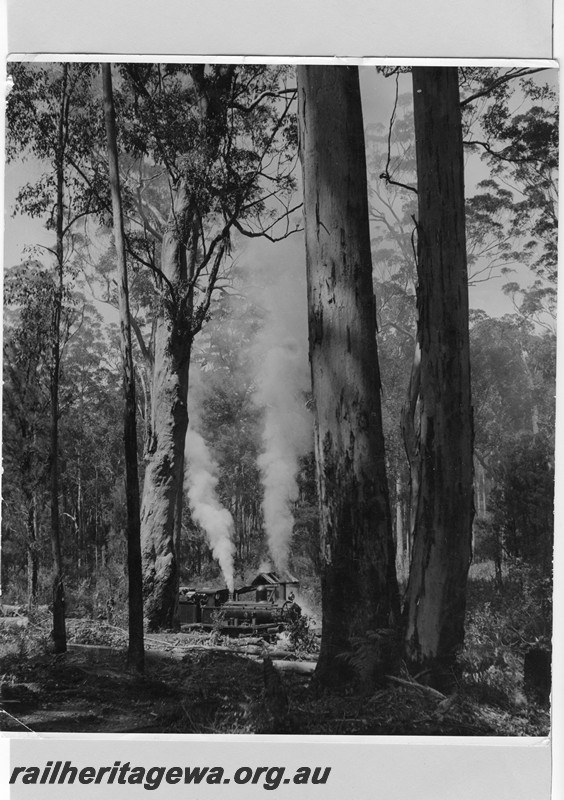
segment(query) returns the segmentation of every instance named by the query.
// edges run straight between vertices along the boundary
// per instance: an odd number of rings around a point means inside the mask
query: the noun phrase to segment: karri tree
[[[466,252],[462,130],[457,68],[413,68],[413,80],[418,184],[417,267],[418,340],[421,354],[418,401],[414,410],[417,414],[419,475],[415,511],[413,553],[405,603],[405,654],[410,668],[438,687],[448,687],[452,683],[457,653],[463,642],[467,573],[470,566],[473,511],[472,418],[468,321],[468,284]]]
[[[354,649],[355,642],[371,634],[385,641],[400,617],[383,437],[368,211],[365,150],[358,72],[356,67],[299,66],[298,73],[300,144],[304,184],[310,356],[312,379],[318,490],[321,521],[323,635],[316,675],[322,684],[335,685],[352,677],[344,655]],[[367,680],[374,683],[379,671],[389,668],[384,656]]]
[[[121,192],[120,187],[116,123],[111,70],[111,64],[105,63],[101,65],[103,84],[103,98],[112,207],[114,236],[118,268],[120,327],[120,338],[122,361],[124,404],[124,443],[126,483],[128,562],[128,577],[129,637],[128,666],[138,672],[144,672],[143,602],[140,527],[140,511],[137,444],[135,376],[133,361],[129,301],[129,293]]]

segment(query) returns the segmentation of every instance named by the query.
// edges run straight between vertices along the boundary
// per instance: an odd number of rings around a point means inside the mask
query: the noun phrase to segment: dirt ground
[[[75,620],[69,624],[69,653],[57,656],[50,654],[44,641],[32,647],[20,631],[13,646],[7,648],[5,635],[0,662],[0,729],[6,731],[136,733],[264,733],[354,735],[547,735],[549,728],[549,710],[525,705],[516,711],[501,704],[478,702],[463,688],[455,695],[445,699],[416,684],[393,682],[370,696],[351,693],[325,694],[313,691],[311,674],[264,667],[262,655],[281,656],[279,644],[248,643],[243,653],[237,640],[215,640],[201,634],[162,634],[147,638],[146,671],[143,677],[127,673],[123,631]],[[285,663],[295,658],[297,654],[287,653]],[[300,654],[310,662],[314,656]]]

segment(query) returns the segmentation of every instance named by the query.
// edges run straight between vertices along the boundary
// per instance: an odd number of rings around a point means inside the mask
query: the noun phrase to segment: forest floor
[[[287,640],[268,645],[251,640],[241,648],[241,641],[212,634],[195,633],[161,634],[146,637],[146,669],[143,678],[129,673],[125,665],[126,633],[101,621],[68,620],[69,652],[56,656],[49,652],[48,625],[0,625],[0,730],[13,732],[246,734],[265,733],[344,735],[545,736],[550,728],[549,710],[527,702],[520,691],[503,692],[488,684],[488,677],[465,676],[457,693],[447,698],[409,681],[393,682],[370,695],[347,692],[327,694],[312,691],[311,678],[315,654],[290,648]],[[278,666],[273,681],[266,679],[262,658],[269,652]],[[284,668],[291,661],[300,661],[302,673]]]

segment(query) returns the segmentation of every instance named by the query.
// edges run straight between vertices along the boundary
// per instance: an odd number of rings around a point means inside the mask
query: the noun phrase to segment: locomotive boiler
[[[271,634],[281,631],[293,619],[302,613],[296,601],[296,596],[299,590],[299,581],[289,574],[281,575],[274,572],[260,572],[249,585],[238,588],[231,594],[227,588],[216,590],[197,590],[184,587],[180,589],[179,602],[179,612],[181,625],[194,629],[210,630],[217,628],[230,635],[239,635],[243,633]]]

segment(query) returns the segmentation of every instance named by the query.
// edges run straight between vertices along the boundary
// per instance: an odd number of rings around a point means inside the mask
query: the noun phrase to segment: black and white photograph
[[[10,733],[209,734],[312,736],[547,737],[550,731],[555,447],[558,113],[558,70],[539,63],[487,66],[236,63],[176,59],[116,61],[10,60],[6,111],[0,652],[0,729]]]

